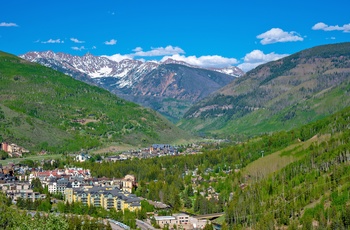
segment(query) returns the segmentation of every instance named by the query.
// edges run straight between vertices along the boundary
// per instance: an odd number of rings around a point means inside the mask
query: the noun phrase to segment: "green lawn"
[[[59,159],[65,157],[61,154],[51,154],[47,155],[34,155],[26,157],[20,158],[9,158],[5,160],[0,160],[0,164],[5,165],[7,165],[9,162],[18,163],[27,159],[29,159],[35,161],[40,161],[46,159]]]

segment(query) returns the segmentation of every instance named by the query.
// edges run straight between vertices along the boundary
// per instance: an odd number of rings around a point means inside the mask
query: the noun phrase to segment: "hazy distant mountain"
[[[30,52],[20,56],[25,59],[32,62],[36,62],[64,73],[83,81],[100,86],[124,98],[152,108],[158,111],[173,121],[175,121],[182,117],[184,113],[193,103],[205,97],[229,83],[237,77],[243,75],[243,71],[236,67],[232,67],[217,69],[210,69],[202,68],[190,65],[184,62],[169,59],[162,63],[150,62],[143,62],[135,60],[127,59],[117,62],[110,59],[104,56],[95,56],[88,54],[81,56],[74,56],[63,53],[55,53],[51,51],[44,52]]]
[[[198,103],[186,112],[185,119],[181,121],[180,127],[201,132],[210,132],[215,130],[216,134],[221,133],[225,135],[234,134],[255,134],[288,129],[316,120],[350,105],[350,42],[338,44],[321,46],[305,50],[276,61],[264,64],[250,71],[243,76]]]

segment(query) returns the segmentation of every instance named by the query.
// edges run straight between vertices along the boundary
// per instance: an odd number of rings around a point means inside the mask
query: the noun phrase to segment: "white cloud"
[[[109,59],[114,61],[119,62],[125,59],[134,59],[129,55],[115,54],[111,56],[103,55],[101,56],[104,57],[105,57]]]
[[[140,47],[136,47],[133,51],[136,52],[132,55],[135,56],[147,57],[156,56],[174,55],[176,54],[183,54],[185,53],[184,50],[179,47],[174,47],[170,45],[165,47],[150,48],[152,49],[149,51],[142,51],[144,50]]]
[[[197,57],[195,56],[189,56],[187,57],[183,55],[175,54],[171,56],[166,56],[162,58],[161,62],[165,61],[169,58],[179,61],[182,61],[187,63],[193,65],[201,67],[217,68],[221,68],[230,66],[238,63],[237,59],[233,58],[228,58],[217,55],[210,55]]]
[[[85,41],[81,41],[76,38],[70,38],[71,41],[75,43],[85,43]]]
[[[104,44],[109,45],[114,45],[118,42],[116,41],[118,40],[112,39],[109,41],[105,41]]]
[[[131,51],[135,52],[139,52],[143,50],[141,47],[137,47]]]
[[[64,43],[63,39],[61,42],[61,39],[55,39],[57,40],[52,39],[48,39],[50,40],[40,42],[45,44],[48,43]]]
[[[17,27],[19,26],[15,23],[9,22],[11,23],[1,22],[0,25],[0,27]]]
[[[129,59],[138,60],[145,62],[151,62],[160,63],[164,62],[169,58],[174,60],[179,61],[185,62],[191,65],[206,68],[223,68],[231,66],[236,65],[244,71],[249,71],[257,66],[268,62],[277,60],[289,55],[287,54],[277,54],[273,52],[265,54],[260,50],[254,50],[251,52],[246,54],[244,58],[243,57],[241,65],[236,58],[230,58],[217,55],[193,56],[186,56],[181,53],[185,53],[185,51],[178,47],[168,46],[164,48],[164,47],[153,48],[149,51],[143,51],[142,47],[137,47],[133,49],[133,53],[127,54],[122,54],[118,53],[111,56],[104,55],[102,56],[114,61],[119,62],[125,59]],[[150,57],[158,57],[161,56],[161,60],[157,60],[149,61]],[[147,57],[145,59],[142,57]]]
[[[79,51],[87,49],[83,46],[79,46],[81,47],[70,47],[74,50],[78,50]]]
[[[270,54],[265,54],[260,50],[253,50],[253,51],[245,55],[244,60],[245,62],[249,62],[251,63],[264,61],[266,62],[276,60],[289,55],[285,54],[275,54],[274,52],[268,53]]]
[[[324,30],[328,27],[325,23],[319,22],[320,23],[316,23],[312,28],[314,30]]]
[[[283,31],[282,29],[278,28],[272,28],[272,29],[261,34],[256,37],[259,39],[261,39],[260,43],[264,45],[269,44],[281,42],[304,41],[302,40],[304,40],[300,35],[293,31],[289,32]]]
[[[244,59],[243,57],[244,62],[243,63],[238,65],[239,68],[246,72],[260,65],[268,62],[277,60],[282,58],[288,56],[288,54],[277,54],[273,52],[269,53],[270,54],[265,54],[260,50],[253,50],[253,51],[245,55]]]
[[[172,46],[168,46],[164,48],[163,47],[153,48],[149,51],[143,51],[142,47],[137,47],[133,49],[134,53],[128,54],[122,55],[124,54],[115,54],[111,56],[104,55],[102,56],[112,60],[118,62],[125,59],[132,59],[139,60],[144,62],[147,60],[140,58],[136,57],[150,57],[163,56],[160,61],[155,60],[151,61],[156,63],[163,62],[170,58],[174,60],[181,61],[185,62],[191,65],[202,67],[216,68],[227,67],[238,63],[237,59],[233,58],[228,58],[217,55],[210,55],[197,57],[195,56],[189,56],[179,55],[182,53],[186,53],[181,48]]]
[[[92,46],[91,50],[92,49],[97,49],[97,47],[96,46]]]
[[[185,53],[184,50],[178,47],[174,47],[169,45],[170,46],[163,47],[151,48],[151,50],[147,51],[143,51],[143,47],[137,47],[131,51],[133,51],[133,53],[127,54],[116,54],[111,56],[103,55],[106,57],[112,60],[116,61],[120,61],[124,59],[125,59],[145,60],[141,58],[136,58],[139,57],[151,57],[168,56]]]
[[[318,22],[320,23],[316,23],[312,28],[314,30],[332,31],[337,31],[350,32],[350,22],[349,24],[345,24],[342,26],[337,25],[333,26],[330,26],[322,22]]]

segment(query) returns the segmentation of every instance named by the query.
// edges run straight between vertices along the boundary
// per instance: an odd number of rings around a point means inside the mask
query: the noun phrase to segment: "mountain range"
[[[69,152],[106,146],[125,145],[141,146],[154,143],[173,143],[191,138],[187,133],[181,130],[154,111],[120,98],[104,89],[81,82],[50,68],[45,67],[36,63],[32,63],[8,53],[0,52],[0,140],[18,144],[30,150],[43,150],[55,152]]]
[[[21,56],[32,62],[37,62],[69,74],[75,78],[104,88],[126,99],[156,110],[181,128],[196,133],[225,136],[236,135],[249,136],[281,130],[288,130],[319,119],[338,111],[350,104],[349,90],[350,70],[350,43],[338,43],[340,44],[325,45],[307,49],[278,60],[261,65],[245,74],[236,68],[215,70],[196,67],[188,64],[170,59],[162,63],[137,61],[126,59],[116,62],[106,57],[97,57],[90,54],[80,57],[61,53],[45,52],[31,52]]]
[[[199,132],[226,135],[254,135],[272,132],[278,130],[287,130],[311,122],[338,111],[345,107],[350,105],[350,43],[338,43],[340,44],[324,45],[304,50],[276,61],[270,62],[257,67],[198,103],[188,110],[179,124],[183,129]]]
[[[194,66],[181,61],[169,59],[161,63],[150,61],[144,62],[136,60],[126,59],[120,61],[116,61],[106,56],[94,56],[88,53],[83,56],[73,56],[69,54],[61,53],[55,53],[51,51],[43,52],[30,52],[20,56],[28,61],[35,62],[54,69],[71,76],[76,79],[104,88],[117,95],[123,98],[153,109],[159,112],[170,120],[174,122],[178,121],[183,115],[193,104],[226,85],[238,77],[244,74],[243,71],[236,67],[221,68],[211,69]]]

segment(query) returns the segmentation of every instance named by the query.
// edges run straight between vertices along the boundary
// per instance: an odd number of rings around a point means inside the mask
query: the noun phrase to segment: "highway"
[[[110,219],[108,219],[109,222],[113,230],[131,230],[129,229],[131,228],[126,225],[120,222]]]
[[[137,227],[141,228],[143,230],[156,230],[156,228],[155,228],[149,224],[140,220],[136,220],[136,223]]]

